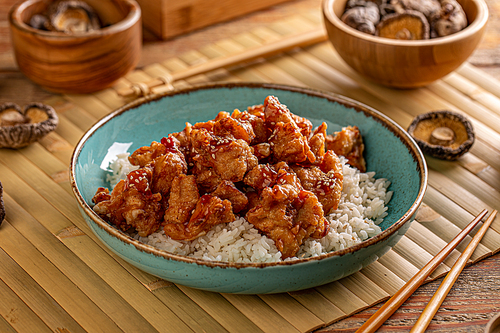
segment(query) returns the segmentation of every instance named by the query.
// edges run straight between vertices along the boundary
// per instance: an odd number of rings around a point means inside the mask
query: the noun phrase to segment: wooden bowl
[[[80,34],[69,34],[35,29],[28,25],[30,18],[35,14],[43,13],[50,2],[46,0],[28,0],[14,6],[9,14],[12,41],[17,63],[20,69],[29,79],[50,91],[61,93],[88,93],[97,91],[108,87],[135,67],[139,61],[142,43],[141,10],[137,3],[131,0],[111,0],[107,1],[91,0],[85,1],[94,8],[103,23],[104,28]]]
[[[324,0],[322,5],[325,25],[328,33],[329,39],[343,60],[356,71],[365,77],[375,82],[386,86],[398,88],[414,88],[424,86],[447,75],[460,66],[472,53],[480,41],[488,19],[488,9],[484,0],[458,0],[465,12],[468,20],[468,25],[464,30],[448,36],[425,40],[398,40],[379,37],[358,31],[341,21],[341,17],[345,7],[347,0]]]

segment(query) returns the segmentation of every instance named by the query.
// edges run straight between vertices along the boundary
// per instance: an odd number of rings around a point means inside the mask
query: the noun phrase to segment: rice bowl
[[[341,96],[305,89],[274,85],[248,84],[217,84],[199,86],[178,92],[142,99],[124,107],[98,122],[80,141],[72,158],[71,171],[72,186],[83,216],[94,233],[114,252],[137,267],[172,282],[212,291],[250,294],[283,292],[308,288],[336,280],[357,271],[375,260],[389,250],[402,236],[409,227],[415,213],[421,202],[427,181],[427,170],[420,150],[403,129],[377,111]],[[381,232],[371,237],[369,231],[365,236],[360,228],[354,225],[352,232],[357,234],[361,241],[355,244],[338,242],[327,254],[315,244],[311,243],[307,252],[311,252],[312,257],[272,262],[225,262],[222,256],[199,253],[202,259],[181,254],[174,254],[142,242],[112,227],[97,216],[92,210],[90,200],[97,186],[106,186],[106,171],[100,167],[109,147],[115,142],[130,142],[132,150],[150,142],[164,133],[178,130],[185,122],[211,118],[211,112],[254,104],[270,93],[282,97],[285,103],[298,112],[303,112],[312,121],[326,120],[332,128],[350,124],[358,124],[365,134],[367,147],[367,162],[370,170],[376,172],[377,179],[389,179],[394,194],[391,200],[387,190],[388,183],[384,181],[371,181],[369,193],[381,189],[386,193],[381,213],[374,214],[384,215],[385,201],[390,200],[387,206],[387,215],[379,226]],[[241,230],[248,227],[243,221],[237,220],[232,224],[233,230],[226,229],[214,230],[229,239]],[[271,244],[260,239],[256,242],[265,249],[274,261]],[[350,231],[344,234],[338,233],[347,242]],[[338,213],[341,221],[346,213]],[[345,207],[351,212],[357,212],[351,207]],[[173,244],[183,251],[183,245]],[[375,173],[365,176],[374,177]],[[220,246],[213,244],[214,249]]]

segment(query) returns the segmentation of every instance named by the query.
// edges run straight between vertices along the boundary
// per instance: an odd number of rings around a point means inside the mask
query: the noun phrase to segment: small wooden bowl
[[[462,6],[468,19],[468,26],[461,31],[448,36],[424,40],[398,40],[379,37],[358,31],[341,21],[347,0],[324,0],[322,5],[325,25],[331,42],[342,59],[357,72],[369,79],[382,85],[398,88],[414,88],[424,86],[447,75],[460,66],[472,53],[480,41],[488,19],[488,9],[484,0],[457,0]]]
[[[35,29],[28,25],[30,18],[35,14],[43,13],[49,4],[47,0],[28,0],[14,6],[9,14],[12,41],[15,55],[19,68],[29,79],[50,91],[61,93],[88,93],[97,91],[108,87],[135,67],[139,61],[142,43],[141,11],[138,4],[131,0],[86,0],[87,3],[95,9],[105,27],[101,29],[81,34],[69,34]]]

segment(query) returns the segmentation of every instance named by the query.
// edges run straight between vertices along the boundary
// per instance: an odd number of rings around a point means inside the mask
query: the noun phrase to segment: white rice
[[[326,217],[330,224],[329,233],[323,238],[319,240],[311,238],[307,239],[301,247],[296,257],[284,259],[289,260],[317,256],[325,253],[350,247],[376,235],[381,232],[379,225],[387,214],[387,203],[391,200],[392,192],[387,190],[390,184],[388,180],[383,178],[375,179],[375,172],[360,173],[358,169],[349,166],[346,159],[340,156],[343,167],[343,188],[341,200],[338,209]],[[176,241],[165,235],[163,229],[146,237],[133,236],[139,241],[172,253],[211,261],[238,262],[248,263],[253,262],[273,262],[282,261],[280,253],[272,240],[263,235],[241,216],[232,223],[215,225],[207,234],[192,241]],[[128,154],[122,154],[109,165],[114,174],[107,177],[112,187],[129,172],[136,168],[128,163]]]

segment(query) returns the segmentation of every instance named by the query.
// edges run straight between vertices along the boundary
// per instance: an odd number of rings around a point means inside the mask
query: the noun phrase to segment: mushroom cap
[[[412,10],[407,10],[407,11],[400,13],[389,14],[383,17],[381,21],[377,24],[375,35],[381,37],[394,39],[415,40],[429,39],[430,35],[430,29],[428,21],[422,13]]]
[[[414,118],[408,129],[409,134],[413,137],[423,152],[434,157],[446,160],[455,160],[470,150],[475,140],[475,135],[472,125],[468,119],[458,113],[446,110],[434,111],[422,114]]]
[[[45,136],[56,128],[58,123],[58,117],[54,109],[50,106],[40,103],[30,103],[24,107],[24,112],[21,112],[20,107],[12,103],[0,104],[0,148],[22,148],[40,139]]]

